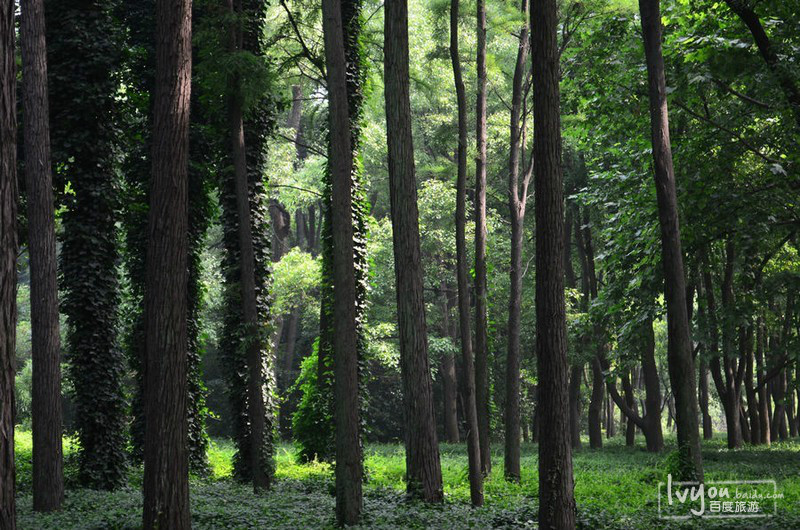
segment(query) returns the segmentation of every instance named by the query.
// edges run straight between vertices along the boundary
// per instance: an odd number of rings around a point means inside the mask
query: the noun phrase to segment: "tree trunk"
[[[523,85],[529,52],[528,23],[528,0],[522,0],[522,10],[524,22],[520,30],[518,50],[512,85],[512,95],[510,127],[509,204],[511,228],[511,251],[508,332],[508,346],[506,368],[505,450],[504,455],[504,474],[507,481],[518,482],[520,478],[520,324],[522,297],[522,284],[523,264],[522,259],[524,220],[529,177],[527,171],[523,180],[521,193],[519,187],[520,157],[525,126],[519,126],[524,93]]]
[[[614,419],[614,404],[612,400],[608,394],[606,397],[607,412],[606,413],[606,438],[613,438],[616,434],[616,425]]]
[[[362,454],[360,434],[360,404],[358,392],[358,343],[356,285],[352,193],[352,172],[353,162],[346,76],[346,66],[341,5],[340,0],[324,0],[322,4],[328,91],[329,95],[330,149],[329,161],[332,187],[331,224],[333,243],[333,281],[334,289],[333,312],[333,336],[336,439],[336,506],[337,520],[340,525],[352,525],[358,522],[362,508]]]
[[[770,421],[769,398],[766,381],[765,382],[766,373],[764,365],[764,352],[766,337],[765,325],[762,316],[759,316],[756,325],[756,357],[755,357],[757,373],[759,418],[760,425],[761,443],[769,446],[771,442]]]
[[[601,415],[603,408],[603,400],[605,393],[605,383],[602,370],[599,359],[594,357],[591,364],[592,370],[592,390],[588,413],[590,448],[595,449],[602,448],[603,443],[602,438],[602,426]]]
[[[697,419],[698,406],[695,391],[696,385],[686,301],[685,281],[678,213],[678,208],[669,132],[664,63],[661,48],[662,33],[659,0],[639,0],[644,45],[648,73],[652,142],[657,199],[661,232],[668,328],[668,360],[670,381],[676,401],[679,450],[682,456],[683,478],[703,479],[703,473]]]
[[[488,335],[486,248],[487,235],[486,220],[486,177],[487,135],[486,128],[487,118],[486,35],[486,9],[485,0],[477,0],[477,55],[476,59],[477,75],[476,118],[476,139],[475,224],[475,349],[476,406],[477,408],[482,474],[487,477],[491,471],[490,430],[489,407],[490,395],[488,369]]]
[[[713,438],[713,429],[712,420],[709,411],[709,392],[708,367],[705,361],[701,360],[699,368],[699,404],[702,414],[703,436],[704,439],[709,440]]]
[[[442,374],[444,425],[445,441],[449,443],[459,443],[459,436],[457,410],[457,382],[455,360],[452,354],[444,353],[442,356],[440,369]],[[442,309],[442,337],[451,337],[455,343],[455,332],[450,322],[450,314],[451,306],[447,291],[447,284],[443,281],[441,285]]]
[[[575,507],[569,420],[568,373],[564,278],[564,214],[562,181],[559,70],[559,57],[557,41],[558,23],[556,0],[534,0],[531,11],[531,25],[537,29],[533,32],[532,47],[534,95],[534,147],[536,254],[535,258],[536,282],[536,347],[540,390],[537,411],[542,435],[539,446],[539,524],[542,529],[569,529],[575,526]]]
[[[156,4],[156,75],[153,111],[153,141],[148,244],[146,256],[145,321],[147,361],[145,367],[145,439],[143,528],[148,529],[161,528],[190,529],[187,439],[187,314],[188,143],[191,78],[191,0],[158,0]]]
[[[625,401],[628,407],[634,412],[638,412],[633,390],[628,373],[627,372],[622,375],[622,381],[624,392]],[[625,430],[626,438],[626,446],[634,446],[635,444],[636,424],[631,420],[627,418]],[[624,417],[624,411],[621,409],[623,415]]]
[[[751,321],[749,321],[747,327],[740,330],[740,341],[744,359],[742,362],[746,362],[744,384],[747,401],[747,409],[749,420],[750,433],[749,442],[754,445],[760,445],[762,437],[760,430],[761,425],[759,416],[757,399],[754,384],[753,326]]]
[[[17,311],[16,304],[17,282],[17,192],[17,131],[15,38],[14,19],[16,2],[12,0],[1,0],[0,5],[0,528],[11,530],[16,528],[14,437],[15,417],[15,360]]]
[[[722,356],[725,379],[725,387],[724,406],[726,415],[728,448],[740,448],[743,443],[743,436],[740,409],[740,400],[741,392],[737,370],[737,357],[734,353],[735,345],[735,325],[731,316],[734,311],[735,302],[733,289],[735,257],[735,249],[732,238],[728,238],[726,242],[725,251],[726,260],[721,288],[722,307],[724,316],[722,324]]]
[[[571,369],[570,375],[569,390],[570,424],[571,442],[572,448],[581,448],[580,430],[581,408],[581,379],[583,372],[583,365],[574,364]]]
[[[24,82],[24,127],[25,164],[28,217],[28,245],[31,277],[30,286],[33,369],[32,414],[33,446],[33,508],[37,511],[49,512],[60,508],[64,496],[63,477],[60,347],[54,204],[51,167],[44,8],[43,0],[31,0],[24,3],[21,16],[21,40]]]
[[[385,6],[385,97],[391,208],[398,317],[398,325],[406,423],[407,492],[412,496],[417,496],[428,502],[441,502],[443,498],[442,481],[427,345],[425,310],[412,134],[409,86],[408,17],[407,0],[389,0]]]
[[[462,356],[462,393],[464,401],[471,503],[475,506],[483,505],[483,478],[481,472],[481,462],[476,400],[475,373],[473,362],[472,341],[470,326],[470,296],[468,282],[469,274],[468,269],[465,232],[466,220],[467,138],[467,107],[465,90],[460,62],[458,38],[459,0],[451,0],[450,9],[450,52],[457,100],[458,122],[457,171],[457,192],[455,221],[456,231],[457,280],[460,337]],[[533,437],[537,437],[534,430]]]

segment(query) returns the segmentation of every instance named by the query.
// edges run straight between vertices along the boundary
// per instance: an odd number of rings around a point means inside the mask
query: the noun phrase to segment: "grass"
[[[800,529],[800,441],[778,443],[771,446],[728,451],[720,437],[703,445],[706,480],[730,480],[775,479],[784,498],[778,501],[778,516],[749,521],[738,519],[706,519],[677,523],[657,518],[657,484],[666,480],[668,452],[674,448],[674,439],[668,441],[667,451],[658,455],[645,452],[642,447],[626,448],[620,438],[609,440],[603,450],[584,449],[574,452],[575,488],[579,529],[744,528]],[[502,472],[502,451],[493,451],[493,472],[485,484],[486,505],[478,509],[470,508],[465,445],[442,444],[440,448],[445,496],[445,505],[433,506],[407,501],[403,495],[405,466],[403,446],[370,444],[365,447],[365,507],[363,528],[453,528],[536,528],[538,486],[536,445],[522,445],[522,480],[518,485],[505,482]],[[191,478],[193,528],[199,529],[294,528],[333,528],[333,468],[327,463],[298,464],[289,445],[278,446],[276,484],[272,492],[256,497],[248,487],[235,483],[231,477],[234,446],[227,440],[215,440],[209,448],[210,476]],[[31,433],[17,430],[18,502],[19,527],[25,529],[138,529],[141,515],[140,469],[131,470],[131,486],[114,492],[99,492],[78,488],[74,481],[76,444],[66,439],[65,450],[67,492],[63,511],[55,514],[36,514],[31,509],[30,481]]]

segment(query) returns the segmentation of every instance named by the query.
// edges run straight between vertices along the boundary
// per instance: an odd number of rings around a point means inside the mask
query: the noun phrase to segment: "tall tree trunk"
[[[685,281],[673,163],[670,143],[664,62],[661,49],[661,39],[662,33],[659,0],[639,0],[644,45],[648,75],[653,157],[662,246],[668,326],[668,356],[669,374],[677,411],[678,443],[681,459],[683,478],[703,479],[703,472],[698,429],[695,374],[686,303]]]
[[[336,437],[336,512],[339,525],[357,524],[362,508],[362,455],[360,433],[360,406],[358,392],[358,342],[356,284],[352,194],[352,175],[353,159],[347,91],[345,50],[340,0],[323,0],[323,24],[329,98],[330,144],[330,166],[332,194],[331,215],[334,299],[333,304],[333,334]]]
[[[744,359],[740,362],[746,362],[744,384],[747,401],[747,409],[749,421],[750,433],[750,443],[757,445],[761,444],[760,422],[756,392],[754,385],[754,377],[753,326],[751,319],[745,328],[740,329],[740,341]]]
[[[622,381],[624,392],[625,401],[627,405],[632,411],[637,412],[637,406],[630,378],[627,372],[625,372],[622,377]],[[626,419],[626,446],[635,446],[636,423],[624,416],[624,411],[620,409],[623,415]]]
[[[429,502],[441,502],[443,498],[442,481],[428,354],[423,283],[411,119],[409,84],[408,17],[407,0],[390,0],[386,3],[385,28],[385,97],[391,209],[398,317],[398,325],[406,423],[406,461],[408,493]]]
[[[525,94],[523,87],[529,52],[528,21],[528,0],[522,0],[521,8],[525,22],[520,30],[518,50],[512,85],[512,99],[510,128],[509,203],[511,227],[511,250],[508,331],[508,347],[506,369],[505,447],[504,460],[504,475],[507,480],[517,483],[520,479],[520,319],[521,315],[523,266],[522,259],[524,221],[529,174],[526,170],[521,191],[519,182],[520,164],[520,155],[523,148],[524,124],[520,126],[522,105]]]
[[[709,390],[708,367],[705,361],[701,359],[699,367],[699,404],[702,414],[703,436],[704,439],[709,440],[713,438],[713,429],[712,420],[709,411]]]
[[[449,353],[443,353],[440,365],[442,377],[443,397],[443,409],[445,440],[449,443],[458,443],[459,437],[457,410],[457,382],[455,360],[453,355]],[[453,341],[456,341],[455,330],[450,321],[451,304],[448,295],[447,283],[443,281],[440,287],[442,302],[442,337],[452,337]]]
[[[473,359],[471,328],[469,282],[465,233],[466,228],[467,132],[467,106],[465,89],[460,61],[458,37],[459,0],[451,0],[450,9],[450,53],[457,99],[458,123],[457,168],[457,191],[455,221],[456,233],[457,277],[459,327],[462,357],[462,393],[464,400],[465,418],[471,503],[475,506],[483,505],[483,479],[481,471],[480,443],[477,414],[475,373]]]
[[[31,277],[30,286],[33,370],[32,411],[33,451],[33,510],[47,512],[59,509],[63,500],[62,415],[61,400],[60,343],[54,208],[50,147],[44,5],[42,0],[31,0],[24,3],[21,16],[21,41],[24,82],[24,126],[25,164],[28,217],[28,241]]]
[[[723,316],[722,329],[722,357],[725,380],[724,406],[726,415],[728,449],[741,448],[743,441],[742,425],[740,414],[740,379],[737,375],[737,356],[734,352],[735,348],[735,325],[731,316],[733,314],[735,301],[733,288],[735,257],[735,249],[732,238],[728,238],[726,242],[725,251],[726,258],[723,279],[721,286]]]
[[[156,0],[156,73],[154,103],[152,169],[149,218],[149,234],[146,258],[145,323],[147,361],[145,365],[145,439],[143,528],[148,529],[163,528],[190,529],[187,438],[187,337],[188,171],[189,117],[191,82],[191,0]]]
[[[607,407],[606,418],[606,438],[613,438],[616,434],[616,425],[614,419],[614,403],[610,396],[611,395],[606,395],[606,403]]]
[[[583,366],[576,363],[571,368],[569,386],[570,429],[571,437],[571,444],[572,448],[581,448],[580,429],[581,407],[581,379],[583,372]]]
[[[605,383],[601,366],[598,358],[594,357],[591,364],[592,370],[592,390],[588,413],[590,445],[592,449],[602,448],[602,426],[601,415],[603,408],[603,400],[605,393]]]
[[[769,446],[771,443],[769,397],[767,388],[766,373],[764,365],[764,353],[766,338],[766,332],[763,317],[759,315],[756,325],[756,354],[755,358],[757,373],[759,416],[760,425],[761,443]]]
[[[557,39],[558,23],[556,0],[534,0],[531,11],[531,25],[537,28],[533,32],[532,47],[534,95],[534,147],[536,254],[536,343],[540,391],[538,409],[539,427],[543,433],[539,446],[539,524],[542,529],[569,529],[575,526],[575,507],[569,423],[568,372],[564,277],[564,216],[561,153],[560,98],[559,81],[560,77]]]
[[[489,408],[490,394],[488,368],[488,332],[487,299],[486,242],[487,235],[486,220],[486,177],[487,135],[486,128],[487,118],[486,35],[486,9],[485,0],[477,0],[477,56],[476,61],[477,75],[476,118],[476,140],[477,144],[475,190],[475,353],[476,403],[477,409],[482,473],[486,476],[491,472],[490,429]]]
[[[17,234],[17,126],[15,40],[15,0],[1,0],[0,5],[0,528],[12,530],[16,527],[14,435],[15,419],[15,362],[17,310],[16,305],[17,281],[17,253],[18,249]]]

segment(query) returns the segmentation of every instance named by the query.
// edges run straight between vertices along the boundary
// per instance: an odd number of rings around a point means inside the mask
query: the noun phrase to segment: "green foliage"
[[[301,398],[296,411],[292,417],[292,431],[294,436],[298,459],[302,462],[310,462],[316,460],[328,460],[332,458],[335,446],[334,431],[331,427],[334,423],[330,400],[333,391],[330,377],[320,382],[319,375],[319,340],[315,340],[312,351],[302,362],[300,374],[293,386],[301,391]]]

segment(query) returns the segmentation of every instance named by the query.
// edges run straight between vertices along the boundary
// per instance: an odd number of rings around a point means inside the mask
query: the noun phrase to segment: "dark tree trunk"
[[[602,370],[599,359],[594,357],[591,364],[592,370],[592,390],[588,413],[589,436],[590,440],[590,447],[594,449],[602,448],[603,443],[602,432],[602,423],[601,416],[603,409],[603,400],[605,393],[605,383]]]
[[[749,442],[754,445],[760,445],[762,440],[760,429],[759,407],[757,402],[756,391],[754,385],[754,374],[753,329],[752,320],[748,322],[747,327],[740,330],[740,341],[744,359],[740,362],[746,362],[744,384],[747,401],[747,408],[749,423]]]
[[[638,413],[638,409],[635,398],[632,385],[628,374],[626,371],[622,377],[622,381],[624,392],[625,401],[628,407],[633,411]],[[625,429],[626,439],[626,446],[634,446],[635,444],[636,424],[624,415],[624,411],[620,409],[624,418],[626,418],[626,425]]]
[[[564,213],[561,156],[560,99],[559,81],[560,77],[557,37],[558,25],[556,0],[534,0],[531,11],[531,25],[536,28],[533,32],[532,46],[534,97],[534,147],[536,254],[535,260],[536,280],[536,343],[540,391],[537,412],[542,435],[539,446],[539,524],[542,529],[567,529],[575,527],[575,506],[569,422],[568,371],[564,279]]]
[[[571,444],[573,448],[581,448],[580,430],[581,408],[581,379],[583,372],[583,365],[574,364],[571,369],[570,373],[569,392],[570,422]]]
[[[614,403],[609,394],[606,397],[607,412],[606,415],[606,438],[613,438],[616,434],[616,425],[614,419]]]
[[[60,346],[54,204],[51,166],[44,7],[43,0],[32,0],[24,3],[21,16],[21,42],[24,80],[24,126],[25,165],[28,217],[28,243],[31,277],[30,286],[33,370],[32,413],[33,447],[33,510],[47,512],[59,509],[63,500],[62,420],[61,399]]]
[[[145,439],[143,528],[148,529],[161,528],[190,529],[187,438],[187,334],[188,172],[188,143],[191,78],[191,0],[157,0],[156,5],[156,70],[153,121],[153,141],[148,244],[146,256],[145,325],[147,358],[145,368]]]
[[[443,410],[445,441],[449,443],[458,443],[459,437],[457,407],[457,386],[456,368],[454,356],[449,353],[443,353],[440,365],[442,378],[443,396]],[[455,330],[451,323],[450,316],[451,306],[447,285],[443,280],[441,284],[442,312],[442,337],[451,337],[454,343],[457,339]]]
[[[466,96],[460,61],[458,37],[459,0],[451,0],[450,9],[450,52],[457,100],[458,122],[457,171],[457,191],[455,220],[456,230],[457,282],[460,338],[462,355],[462,391],[465,412],[464,416],[466,431],[471,502],[473,506],[483,505],[483,479],[481,471],[480,445],[475,392],[475,373],[473,361],[470,309],[469,276],[467,258],[465,229],[466,223],[467,137],[467,110]]]
[[[329,162],[332,192],[331,212],[331,225],[333,241],[333,281],[334,289],[333,312],[333,338],[336,438],[336,512],[339,525],[357,524],[362,508],[362,454],[360,434],[360,405],[358,393],[358,336],[352,190],[352,173],[353,161],[347,88],[345,50],[340,0],[324,0],[322,5],[329,102],[330,138]]]
[[[763,317],[759,316],[756,325],[756,354],[755,358],[757,374],[759,418],[760,425],[759,429],[761,436],[761,443],[769,446],[771,442],[769,400],[766,381],[765,382],[766,372],[764,365],[764,353],[766,337],[765,327]]]
[[[659,0],[639,0],[641,22],[648,73],[652,142],[657,199],[661,234],[668,327],[668,358],[669,374],[677,411],[678,442],[684,478],[692,477],[699,480],[703,478],[702,458],[698,431],[696,385],[686,301],[685,281],[674,172],[670,142],[664,63],[661,48],[662,33]]]
[[[398,328],[406,423],[406,461],[408,494],[430,502],[441,502],[443,498],[442,480],[428,355],[416,185],[410,110],[407,0],[389,0],[385,7],[385,97],[391,209],[398,317]]]
[[[723,403],[726,415],[728,448],[740,448],[743,443],[743,429],[740,412],[741,390],[740,379],[737,375],[737,357],[734,353],[735,345],[735,325],[731,316],[733,314],[735,301],[733,288],[735,257],[735,248],[731,238],[726,241],[725,253],[726,259],[724,273],[721,289],[722,308],[724,316],[722,326],[722,357],[724,373],[725,391]]]
[[[524,220],[528,186],[530,174],[526,170],[521,189],[519,179],[524,123],[520,126],[521,110],[524,97],[524,79],[528,61],[529,50],[528,25],[528,0],[522,0],[523,25],[520,30],[518,50],[512,85],[512,100],[510,128],[509,203],[511,227],[511,249],[508,333],[508,346],[506,368],[505,447],[504,458],[504,475],[507,480],[517,483],[520,479],[520,324],[522,297],[522,284],[523,264],[522,259]]]
[[[15,415],[15,361],[17,310],[16,306],[17,276],[16,262],[18,248],[17,237],[17,132],[15,38],[14,21],[16,3],[12,0],[1,0],[0,5],[0,528],[11,530],[16,528],[14,437]]]
[[[487,138],[486,125],[487,121],[486,32],[486,9],[485,0],[477,0],[477,54],[476,61],[477,75],[476,118],[476,143],[475,212],[475,356],[476,402],[477,409],[482,473],[487,477],[491,471],[490,430],[489,408],[490,394],[488,368],[488,335],[486,245],[487,238],[486,217],[486,174]]]

